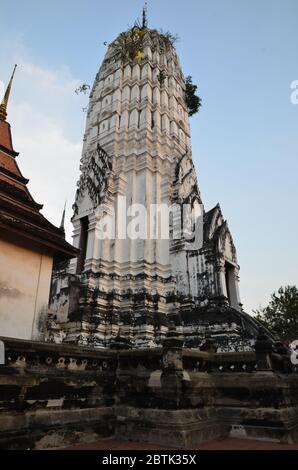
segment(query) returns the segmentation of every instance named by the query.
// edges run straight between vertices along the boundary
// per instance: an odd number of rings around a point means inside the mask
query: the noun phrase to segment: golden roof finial
[[[64,232],[65,230],[64,223],[65,225],[65,218],[66,202],[67,202],[65,199],[64,209],[62,215],[62,217],[59,229]]]
[[[8,84],[4,95],[0,106],[0,121],[5,121],[7,116],[7,107],[10,93],[11,89],[12,83],[17,65],[15,64],[12,75]]]

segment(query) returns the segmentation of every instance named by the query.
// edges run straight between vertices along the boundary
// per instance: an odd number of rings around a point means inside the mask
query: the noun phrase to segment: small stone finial
[[[12,75],[8,84],[1,103],[0,108],[0,121],[6,121],[7,113],[7,107],[11,89],[12,83],[17,65],[18,64],[15,64]]]
[[[60,227],[59,227],[61,231],[65,232],[65,226],[64,228],[65,218],[66,202],[66,200],[64,206],[64,207],[61,220]]]
[[[147,28],[148,24],[147,11],[147,2],[145,2],[145,4],[143,8],[142,15],[142,26],[143,28]]]

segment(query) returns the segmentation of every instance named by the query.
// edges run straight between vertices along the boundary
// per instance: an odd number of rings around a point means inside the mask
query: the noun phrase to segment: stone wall
[[[232,353],[213,353],[211,343],[205,352],[182,349],[182,340],[175,331],[169,331],[162,348],[149,350],[109,350],[87,349],[75,346],[40,343],[3,338],[6,354],[5,365],[0,366],[0,443],[2,448],[33,448],[56,447],[83,440],[95,440],[102,436],[116,435],[120,438],[138,440],[167,445],[189,448],[205,440],[228,435],[268,439],[283,442],[290,442],[298,437],[298,373],[285,351],[275,352],[259,341],[254,352]]]

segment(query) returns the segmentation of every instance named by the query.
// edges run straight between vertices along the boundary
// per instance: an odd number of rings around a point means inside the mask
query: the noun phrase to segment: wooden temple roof
[[[13,147],[10,124],[6,120],[7,115],[6,110],[11,83],[10,81],[0,107],[0,228],[1,232],[12,233],[31,241],[44,248],[48,248],[53,254],[56,259],[62,260],[74,257],[78,254],[78,250],[68,243],[65,239],[64,229],[56,227],[47,220],[40,212],[43,206],[35,202],[27,186],[29,180],[22,175],[16,160],[18,154]]]

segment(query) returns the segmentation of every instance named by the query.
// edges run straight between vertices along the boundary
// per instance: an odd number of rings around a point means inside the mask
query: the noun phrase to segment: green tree
[[[201,98],[196,94],[197,86],[192,83],[192,78],[191,76],[187,76],[185,80],[185,98],[186,104],[188,108],[188,112],[189,116],[196,114],[201,106]]]
[[[254,311],[257,320],[276,335],[282,339],[286,339],[290,340],[294,339],[298,339],[298,290],[296,286],[285,286],[278,289],[277,293],[275,292],[271,295],[271,299],[267,307],[258,309]]]

